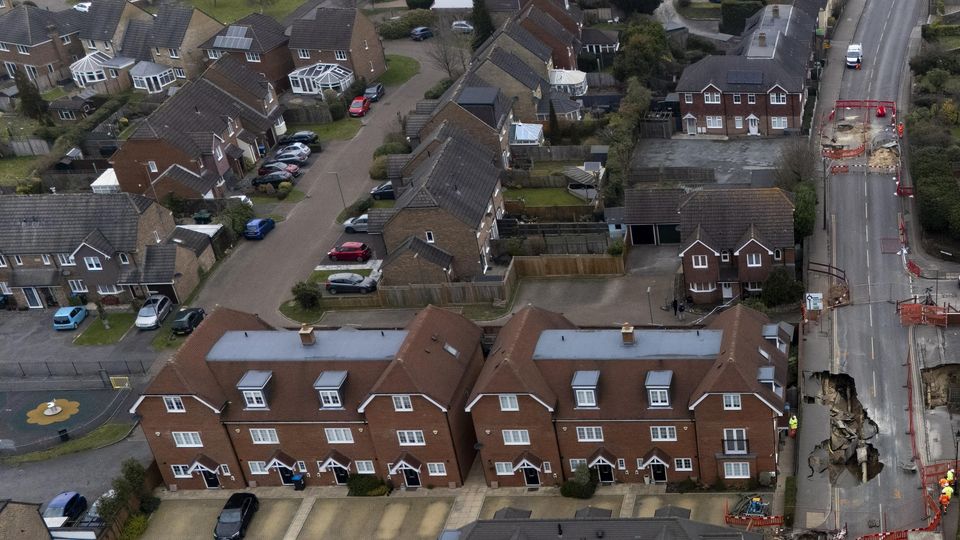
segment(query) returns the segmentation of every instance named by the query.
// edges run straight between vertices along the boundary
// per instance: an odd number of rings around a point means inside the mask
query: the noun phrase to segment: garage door
[[[667,244],[677,244],[681,242],[681,238],[679,228],[679,224],[657,224],[657,234],[660,245]]]
[[[642,245],[655,244],[654,225],[630,225],[631,229],[632,245]]]
[[[180,303],[173,286],[168,284],[151,284],[147,286],[149,294],[160,294],[168,297],[174,304]]]

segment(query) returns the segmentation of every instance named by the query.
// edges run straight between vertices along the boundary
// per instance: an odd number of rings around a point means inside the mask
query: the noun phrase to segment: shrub
[[[431,8],[434,2],[433,0],[406,0],[406,4],[408,8],[412,10],[417,9],[422,9],[426,10]]]
[[[379,156],[374,159],[369,171],[370,178],[376,180],[385,180],[387,177],[387,156],[383,155],[384,156]]]
[[[453,80],[449,78],[445,78],[438,82],[424,93],[424,99],[439,99],[448,88],[453,85]]]
[[[585,464],[581,464],[575,469],[573,477],[562,484],[561,489],[561,496],[582,499],[587,499],[591,497],[596,490],[598,483],[597,473],[593,470],[589,469]]]
[[[347,106],[341,96],[332,90],[326,90],[323,94],[324,103],[326,103],[331,116],[332,120],[335,121],[345,118],[347,113]]]
[[[761,293],[761,297],[766,306],[771,307],[793,303],[801,301],[804,291],[803,284],[795,279],[786,268],[779,267],[774,269],[763,284],[763,289]]]
[[[617,239],[610,243],[607,249],[607,253],[612,256],[619,256],[623,255],[624,251],[624,243],[622,239]]]
[[[694,491],[697,489],[697,484],[691,477],[687,477],[676,485],[676,488],[679,493],[684,493]]]
[[[740,302],[745,306],[751,308],[762,313],[766,313],[767,309],[765,305],[761,299],[754,297],[745,298]]]
[[[247,205],[238,203],[230,206],[222,211],[216,216],[215,221],[223,225],[237,236],[242,235],[246,225],[254,216],[254,210]]]
[[[399,39],[408,37],[411,30],[416,27],[421,26],[430,26],[434,24],[436,20],[435,14],[430,9],[413,9],[403,14],[399,19],[386,21],[380,25],[379,30],[381,36],[386,39]]]
[[[373,205],[373,200],[371,197],[367,196],[353,203],[346,210],[347,217],[356,217],[368,211]]]
[[[289,195],[293,188],[293,184],[290,182],[281,182],[278,186],[276,193],[277,198],[281,200],[285,199]]]
[[[762,1],[752,0],[743,1],[739,0],[723,0],[721,7],[721,19],[719,27],[720,32],[736,35],[740,35],[744,29],[746,20],[758,11],[764,7]]]
[[[691,0],[678,0],[677,5],[681,8],[685,8],[690,7],[691,3]]]
[[[120,540],[135,540],[140,538],[146,531],[148,527],[148,516],[143,514],[134,514],[128,519],[123,528],[123,531],[120,536]]]
[[[358,474],[349,476],[347,483],[349,496],[382,496],[389,492],[389,488],[384,484],[383,480],[376,476],[364,474]]]
[[[140,513],[147,515],[151,514],[156,511],[161,503],[161,501],[158,497],[150,496],[145,496],[141,499],[140,506]]]
[[[312,282],[300,281],[293,286],[292,293],[296,302],[303,308],[310,309],[317,307],[322,296],[322,290],[321,285]]]
[[[405,142],[387,142],[376,149],[373,155],[376,157],[394,154],[409,154],[412,150],[409,144]]]
[[[385,496],[387,495],[392,491],[388,485],[384,484],[373,489],[367,492],[365,496]]]

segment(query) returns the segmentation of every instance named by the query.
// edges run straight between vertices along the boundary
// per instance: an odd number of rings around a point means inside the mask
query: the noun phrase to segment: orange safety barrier
[[[784,516],[739,516],[727,514],[724,521],[729,525],[745,526],[749,528],[783,526],[784,520]]]
[[[858,147],[847,149],[823,149],[822,155],[834,159],[840,159],[859,156],[865,152],[865,145],[861,145]]]
[[[839,174],[848,173],[849,171],[849,166],[847,165],[833,165],[831,168],[831,174]]]

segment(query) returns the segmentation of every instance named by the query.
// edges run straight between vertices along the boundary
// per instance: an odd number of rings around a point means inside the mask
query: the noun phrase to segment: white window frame
[[[748,442],[746,428],[723,428],[723,453],[726,455],[743,455],[748,454]],[[742,449],[740,447],[742,443]]]
[[[175,431],[171,433],[176,446],[177,447],[203,447],[202,440],[199,432],[195,431]]]
[[[358,460],[354,462],[357,474],[375,474],[375,468],[373,460]]]
[[[574,458],[569,459],[570,471],[575,472],[578,466],[583,465],[587,465],[587,459]]]
[[[74,256],[70,254],[58,253],[57,255],[58,261],[59,266],[75,266],[76,262]],[[0,264],[0,266],[4,266],[4,264]],[[0,260],[2,260],[1,256]]]
[[[180,58],[179,49],[175,48],[168,48],[168,56],[172,59],[178,59]]]
[[[785,105],[787,102],[787,93],[770,93],[770,103],[773,105]]]
[[[87,270],[92,271],[101,271],[103,268],[102,264],[100,261],[99,257],[94,256],[90,257],[84,257],[84,262]]]
[[[14,261],[17,266],[21,266],[23,265],[23,261],[21,256],[19,255],[13,255]]]
[[[516,394],[499,394],[500,411],[519,411],[518,398]]]
[[[295,471],[297,472],[306,473],[307,471],[307,467],[306,462],[302,460],[298,460],[295,464]]]
[[[774,253],[773,257],[775,261],[779,261],[782,260],[783,256],[783,252],[781,249],[777,248],[775,250],[774,248]]]
[[[170,466],[174,478],[192,478],[192,473],[188,472],[190,467],[189,465],[181,464],[175,464]]]
[[[676,426],[651,426],[650,431],[651,441],[676,441],[677,439]]]
[[[742,95],[738,93],[734,94],[733,95],[733,104],[741,104],[742,102]]]
[[[716,286],[715,282],[691,282],[689,288],[691,292],[712,292],[716,290]]]
[[[347,54],[347,52],[343,50],[336,50],[335,53],[335,59],[338,61],[345,61],[348,59]]]
[[[746,479],[751,478],[750,471],[750,466],[749,462],[724,462],[724,478],[731,479]]]
[[[324,430],[326,438],[329,444],[351,444],[355,442],[350,428],[325,428]]]
[[[7,282],[5,281],[0,281],[0,293],[7,295],[13,294],[9,287]]]
[[[308,49],[304,49],[300,48],[302,49],[298,49],[298,58],[303,59],[310,59],[310,52]]]
[[[706,127],[710,129],[723,129],[723,116],[706,116]]]
[[[126,253],[122,252],[118,252],[118,260],[120,264],[125,265],[129,264],[129,259]]]
[[[399,445],[402,446],[425,446],[426,444],[424,434],[422,430],[397,430],[396,433]]]
[[[748,104],[756,104],[756,95],[754,94],[748,94]]]
[[[52,263],[51,257],[47,254],[41,254],[42,263],[45,265],[51,265]]]
[[[251,475],[265,475],[269,474],[269,470],[266,467],[266,462],[262,461],[248,461],[248,466],[250,470]]]
[[[732,393],[726,393],[722,395],[723,403],[723,410],[742,410],[742,400],[740,394]]]
[[[255,63],[261,63],[261,57],[260,53],[252,52],[246,52],[245,57],[248,62]]]
[[[246,409],[266,409],[267,407],[266,400],[262,390],[243,390],[242,392]]]
[[[771,129],[787,129],[788,125],[787,122],[787,117],[771,117]]]
[[[250,428],[249,430],[252,442],[257,445],[274,444],[279,444],[279,440],[276,428]]]
[[[148,160],[147,162],[148,170],[152,173],[157,173],[158,171],[158,167],[156,162],[152,160]]]
[[[495,462],[495,469],[497,476],[510,476],[514,475],[513,466],[512,462]]]
[[[17,50],[19,54],[25,55],[29,55],[30,53],[29,47],[22,45],[18,44],[17,46]]]
[[[164,396],[163,399],[166,410],[166,412],[171,413],[184,413],[186,412],[184,404],[182,398],[179,396]]]
[[[674,458],[674,469],[679,472],[684,471],[693,471],[693,465],[692,458]]]
[[[72,279],[67,281],[72,293],[84,293],[89,292],[87,287],[82,279]]]
[[[231,471],[228,464],[220,464],[219,468],[220,470],[220,474],[226,476],[232,476]]]
[[[603,442],[603,431],[601,426],[578,426],[576,428],[577,442]]]
[[[392,398],[394,409],[397,412],[408,412],[413,411],[412,400],[410,395],[393,395]]]
[[[502,432],[502,437],[505,445],[507,446],[530,445],[529,431],[525,429],[504,429]]]
[[[717,92],[703,92],[704,100],[704,104],[717,104],[721,103],[721,93]]]
[[[429,462],[425,465],[427,465],[428,476],[447,476],[445,464],[441,462]]]
[[[548,461],[544,461],[543,463],[542,461],[542,466],[543,472],[548,474],[552,474],[552,466],[550,462]]]
[[[318,393],[322,409],[339,409],[343,408],[339,390],[319,390]]]
[[[762,266],[762,255],[759,253],[748,253],[746,258],[748,267],[758,267]]]
[[[107,284],[103,285],[98,285],[97,290],[98,294],[105,295],[115,295],[119,294],[123,292],[121,288],[114,284]]]
[[[650,388],[648,391],[649,406],[659,408],[670,407],[669,389],[663,388]]]
[[[734,119],[735,129],[743,129],[743,117],[741,116],[735,116]]]
[[[709,261],[707,255],[691,255],[691,261],[692,267],[696,269],[706,269],[709,265]]]
[[[2,255],[0,255],[0,268],[3,268],[8,266],[7,262],[4,256]]]
[[[219,50],[215,49],[210,49],[208,50],[207,51],[207,55],[208,59],[213,60],[217,60],[221,58],[223,54],[223,52]]]
[[[684,93],[684,102],[687,104],[692,104],[693,102],[693,94],[691,93]]]
[[[721,262],[730,262],[731,258],[731,255],[729,250],[722,250],[721,253]]]
[[[617,469],[620,470],[626,470],[626,460],[623,458],[618,458],[616,462]]]
[[[429,231],[425,231],[425,239],[427,243],[431,243],[431,244],[435,243],[435,236],[433,232],[428,230]]]
[[[174,74],[176,78],[181,79],[185,79],[186,77],[185,70],[182,68],[173,68]]]
[[[221,147],[217,144],[214,148],[215,152],[215,156],[218,161],[223,159],[223,155]]]
[[[65,36],[61,36],[61,40],[62,44],[66,45],[71,44],[72,40],[71,36],[67,35],[63,35]]]
[[[578,389],[575,389],[575,399],[577,408],[593,408],[597,407],[596,390],[588,388],[582,388]]]

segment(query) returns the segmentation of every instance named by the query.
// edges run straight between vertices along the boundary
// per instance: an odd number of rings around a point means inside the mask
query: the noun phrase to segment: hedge
[[[436,20],[436,16],[432,11],[425,9],[414,9],[404,13],[399,19],[384,21],[379,27],[379,32],[382,37],[386,39],[399,39],[409,37],[409,34],[412,29],[420,26],[430,26],[434,24]]]
[[[921,34],[924,40],[928,40],[935,39],[940,37],[960,35],[960,25],[929,24],[921,26]]]
[[[444,78],[429,89],[424,94],[424,99],[439,99],[444,93],[455,82],[449,78]]]
[[[389,493],[389,487],[377,476],[365,474],[358,474],[349,476],[347,483],[348,489],[348,496],[382,496]]]
[[[719,27],[719,32],[735,35],[740,35],[744,30],[746,20],[763,8],[763,2],[756,0],[723,0],[721,7],[721,19]]]

